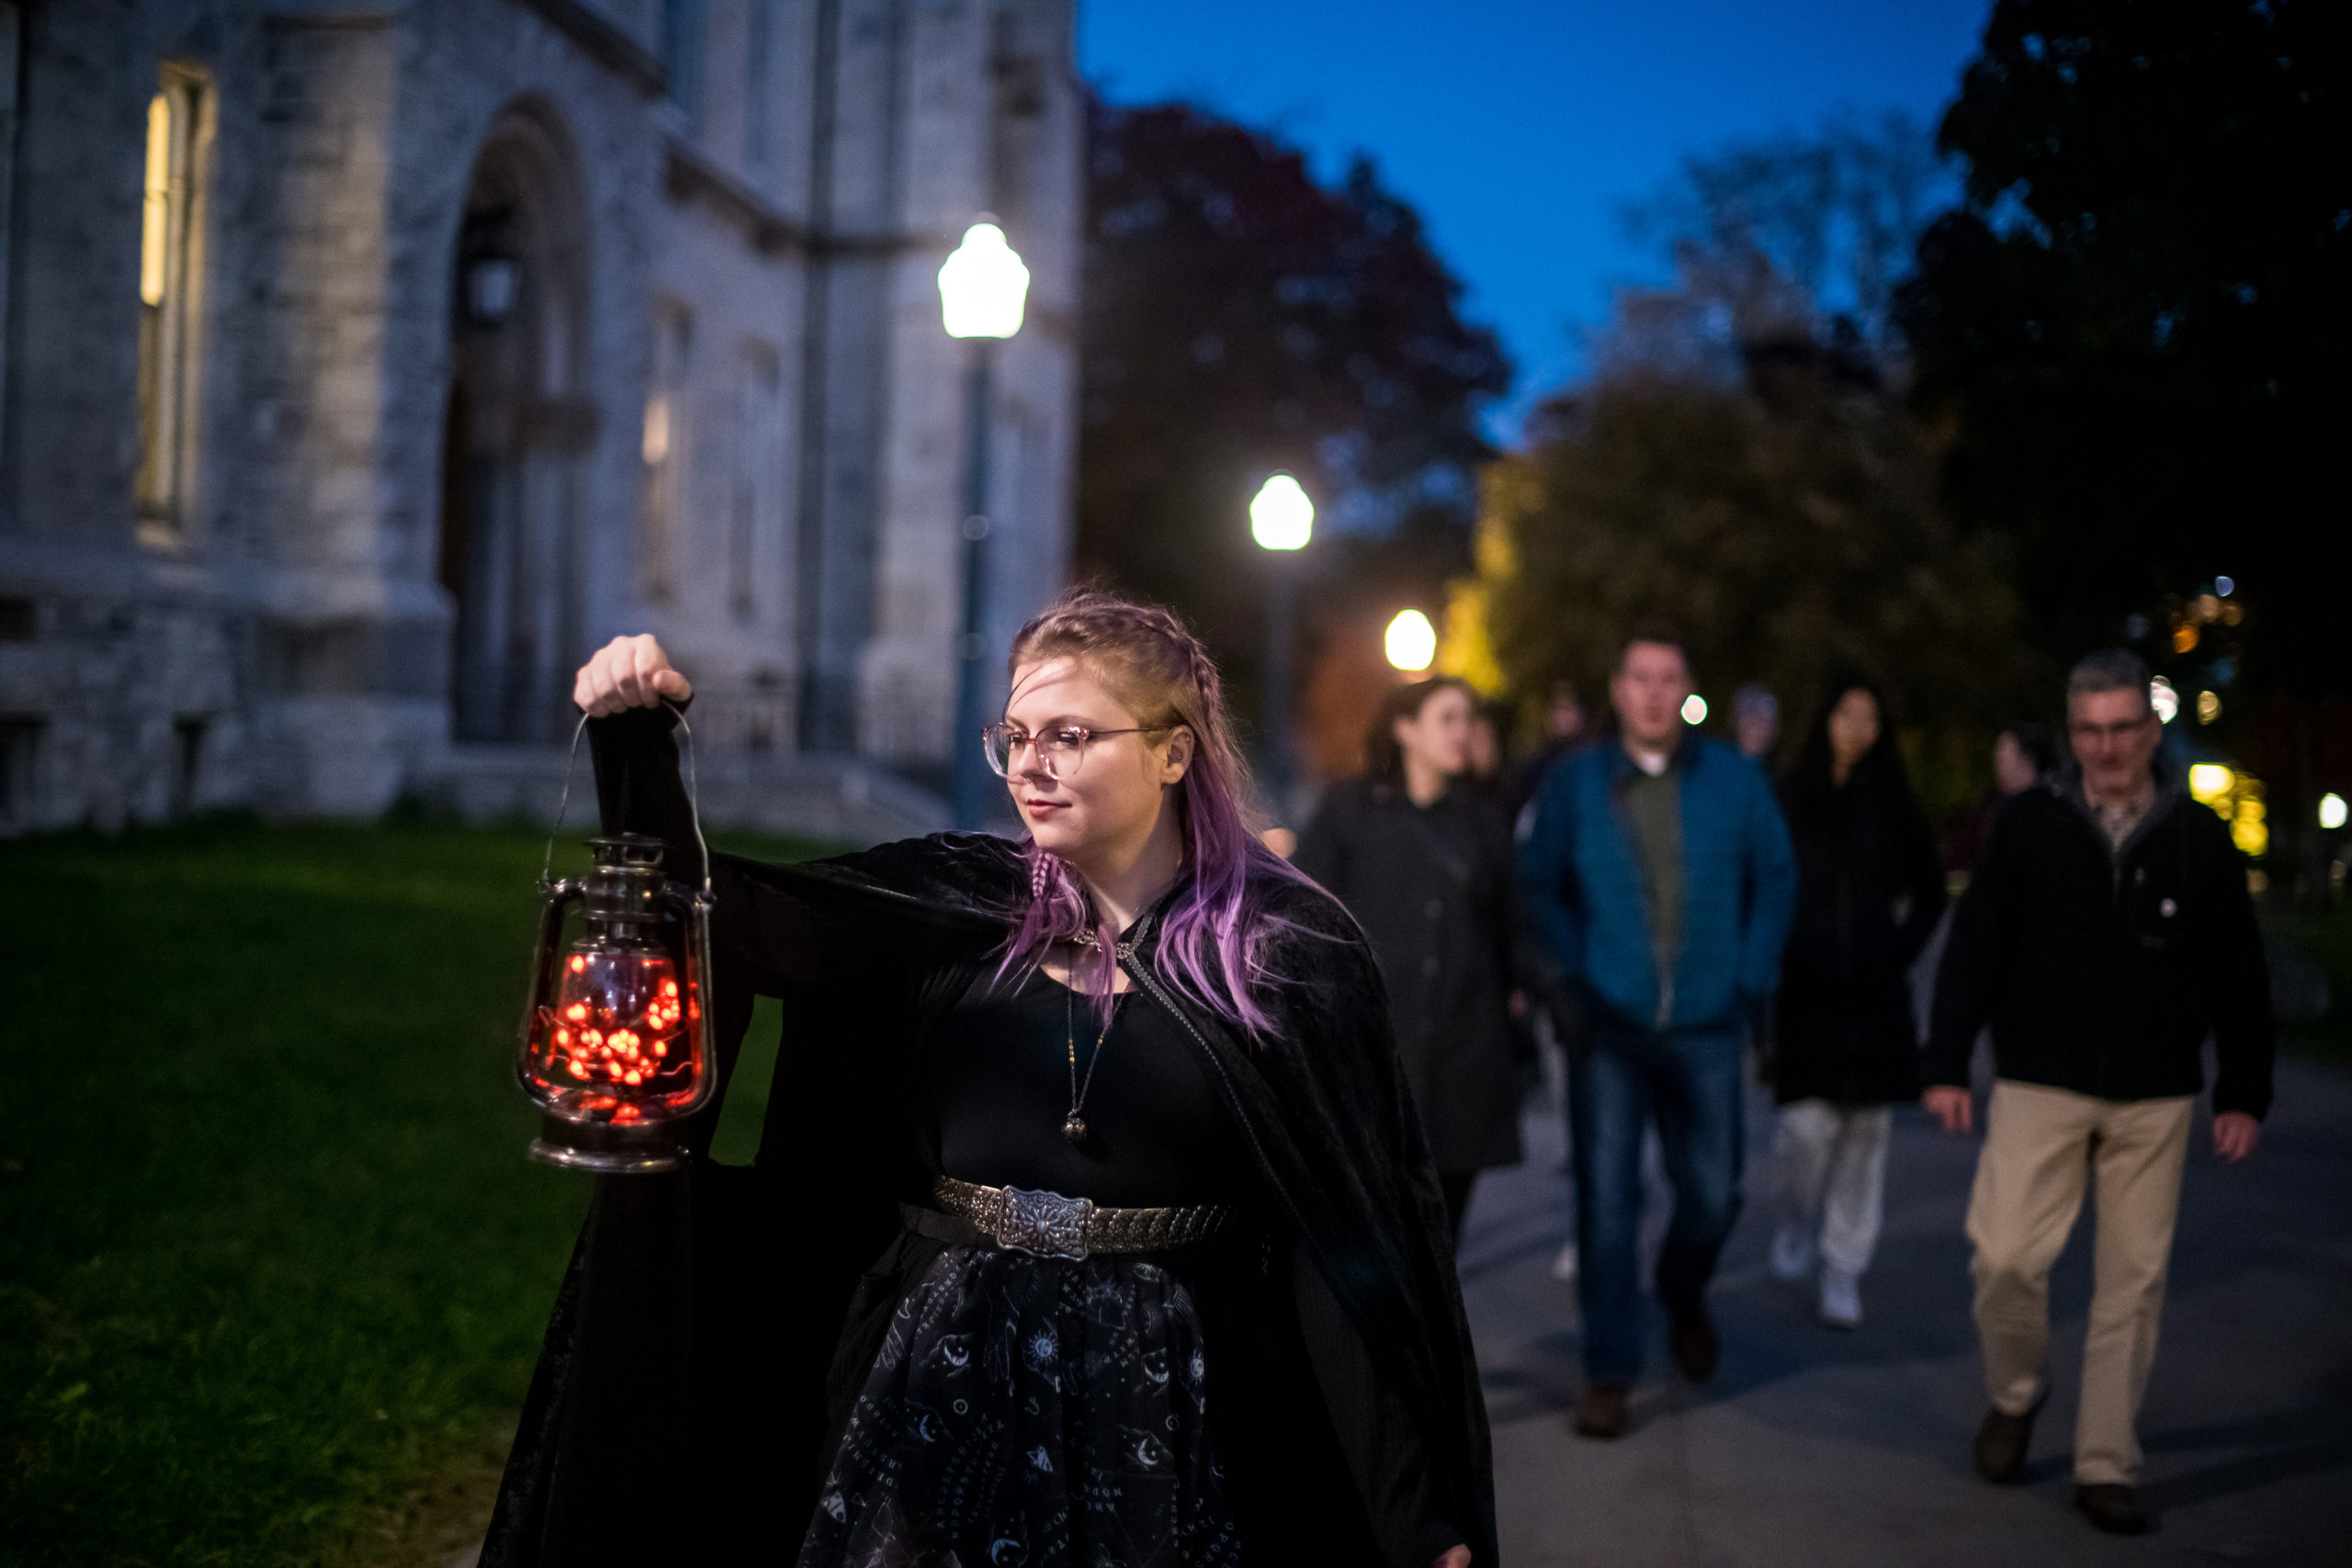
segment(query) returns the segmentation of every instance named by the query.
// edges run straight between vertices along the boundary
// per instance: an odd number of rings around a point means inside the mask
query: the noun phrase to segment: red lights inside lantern
[[[582,1120],[625,1124],[681,1109],[695,1090],[700,1063],[684,1022],[700,1012],[668,954],[639,949],[613,950],[593,942],[580,944],[565,958],[552,1003],[537,1008],[528,1066],[533,1085],[550,1105]]]

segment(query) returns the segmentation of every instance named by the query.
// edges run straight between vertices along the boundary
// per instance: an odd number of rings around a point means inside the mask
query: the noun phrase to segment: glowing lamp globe
[[[940,269],[938,278],[945,332],[955,338],[1010,339],[1022,326],[1030,274],[996,223],[984,220],[973,224]]]
[[[543,1114],[542,1133],[528,1152],[540,1162],[606,1174],[643,1174],[682,1168],[687,1160],[686,1121],[709,1103],[718,1085],[711,1021],[706,1003],[709,968],[708,894],[671,880],[662,871],[662,841],[634,834],[591,840],[592,867],[584,880],[543,881],[541,924],[516,1064],[518,1082]],[[567,917],[577,905],[582,931],[567,942]]]
[[[1311,500],[1297,480],[1288,473],[1276,473],[1265,480],[1250,505],[1253,536],[1261,548],[1278,551],[1294,551],[1303,548],[1310,541],[1315,510]]]
[[[1390,664],[1399,671],[1416,672],[1426,671],[1434,660],[1438,640],[1436,631],[1428,616],[1418,609],[1407,609],[1396,615],[1386,627],[1384,650]]]
[[[1694,693],[1686,698],[1680,709],[1680,716],[1686,725],[1696,727],[1704,722],[1710,710],[1703,697]]]

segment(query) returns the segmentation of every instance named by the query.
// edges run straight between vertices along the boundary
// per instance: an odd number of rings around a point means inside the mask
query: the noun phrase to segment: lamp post
[[[1290,714],[1293,604],[1296,581],[1289,559],[1311,539],[1314,504],[1293,475],[1277,472],[1264,481],[1250,506],[1253,537],[1269,555],[1265,676],[1266,770],[1268,793],[1278,817],[1286,808],[1292,782]]]
[[[991,412],[995,343],[1014,336],[1022,323],[1030,274],[996,223],[984,214],[967,231],[938,274],[944,328],[949,336],[973,341],[967,370],[967,454],[962,525],[962,601],[951,750],[951,807],[956,827],[977,829],[985,820],[989,779],[980,746],[988,613]]]

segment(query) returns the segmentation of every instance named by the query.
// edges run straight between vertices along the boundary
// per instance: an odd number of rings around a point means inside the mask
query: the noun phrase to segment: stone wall
[[[998,642],[1062,581],[1069,525],[1081,122],[1068,0],[700,0],[691,70],[665,58],[664,0],[127,0],[127,4],[0,6],[0,831],[86,820],[107,824],[235,803],[283,813],[372,814],[402,794],[469,799],[453,781],[548,771],[564,670],[612,635],[653,629],[702,682],[701,732],[786,796],[805,779],[830,823],[858,768],[784,765],[797,748],[933,767],[945,757],[956,629],[964,348],[940,332],[934,272],[974,213],[993,207],[1034,269],[1030,325],[1001,355],[991,640]],[[140,517],[141,267],[147,104],[167,68],[202,87],[187,226],[182,435],[171,515]],[[675,569],[656,592],[642,567],[657,320],[692,320],[676,389]],[[523,315],[487,325],[456,308],[492,176],[524,182]],[[453,740],[452,693],[472,680],[521,694],[492,715],[492,751]]]

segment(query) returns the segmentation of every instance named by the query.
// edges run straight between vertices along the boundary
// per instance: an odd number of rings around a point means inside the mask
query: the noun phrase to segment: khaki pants
[[[2115,1102],[2041,1086],[2002,1080],[1996,1083],[1967,1219],[1967,1234],[1973,1246],[1974,1315],[1982,1343],[1988,1397],[1995,1407],[2014,1416],[2033,1408],[2047,1389],[2047,1278],[2080,1213],[2088,1175],[2096,1178],[2095,1291],[2089,1315],[2075,1460],[2077,1484],[2133,1483],[2142,1458],[2133,1427],[2154,1355],[2193,1100],[2188,1097]]]

